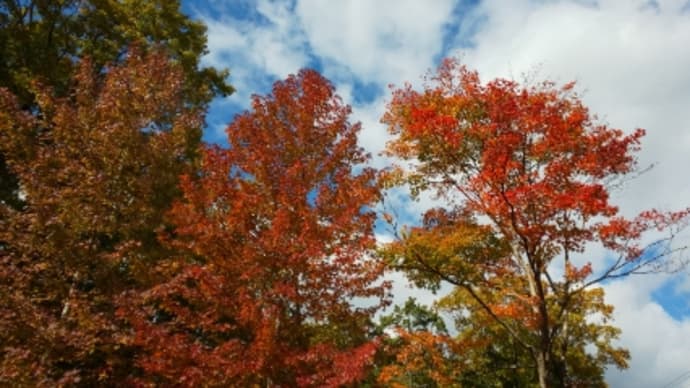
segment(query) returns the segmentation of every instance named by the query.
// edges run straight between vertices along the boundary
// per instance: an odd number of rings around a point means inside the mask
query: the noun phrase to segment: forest
[[[357,139],[362,128],[328,79],[314,69],[303,69],[275,83],[269,93],[252,96],[250,107],[226,125],[227,147],[201,141],[211,100],[234,93],[231,70],[203,66],[200,59],[207,53],[206,26],[183,13],[178,0],[81,0],[2,0],[0,8],[0,385],[19,387],[606,387],[606,369],[627,368],[631,353],[616,342],[620,334],[601,285],[630,275],[675,271],[683,265],[683,250],[672,242],[687,223],[690,210],[662,211],[651,208],[632,218],[623,217],[609,192],[637,174],[643,129],[618,129],[603,123],[584,104],[574,83],[536,82],[529,84],[499,78],[486,81],[456,58],[443,59],[420,89],[407,84],[394,87],[382,121],[392,138],[384,154],[396,163],[377,169]],[[407,187],[412,198],[431,192],[441,205],[420,214],[421,224],[406,226],[386,204],[387,192]],[[411,298],[404,304],[392,305],[390,272],[402,273],[418,287],[433,291],[446,290],[431,307]],[[610,258],[580,259],[594,243],[610,251]],[[384,224],[394,235],[392,242],[376,241],[375,225]]]

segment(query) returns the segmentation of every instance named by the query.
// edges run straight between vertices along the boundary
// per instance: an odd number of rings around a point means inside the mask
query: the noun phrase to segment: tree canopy
[[[649,209],[633,219],[623,218],[609,200],[608,187],[635,170],[635,156],[643,129],[628,134],[595,121],[574,91],[572,83],[559,87],[550,81],[527,87],[510,80],[498,79],[482,84],[477,73],[451,60],[446,60],[420,93],[408,86],[395,91],[384,120],[395,137],[388,145],[388,154],[413,161],[408,168],[401,166],[384,174],[385,184],[408,183],[415,192],[430,189],[447,201],[447,209],[433,209],[426,213],[424,226],[411,229],[390,248],[391,262],[420,284],[433,287],[445,281],[457,288],[441,302],[445,307],[470,313],[470,318],[459,319],[461,336],[490,327],[499,332],[491,336],[509,339],[530,357],[528,373],[534,373],[541,387],[593,384],[608,364],[626,367],[627,352],[610,344],[619,332],[606,324],[612,309],[603,303],[601,291],[590,287],[602,280],[658,270],[673,254],[672,237],[688,216],[688,210],[666,213]],[[599,243],[618,256],[611,262],[604,257],[582,263],[573,259],[592,243]],[[667,236],[646,247],[643,234],[652,231],[668,232]],[[586,316],[601,315],[602,324],[593,324]],[[596,353],[586,351],[587,345],[595,345]]]
[[[28,385],[53,385],[77,381],[105,383],[128,374],[129,352],[118,341],[126,329],[115,322],[116,297],[124,290],[144,286],[151,281],[149,268],[164,252],[156,237],[156,230],[166,225],[164,213],[178,194],[178,175],[192,168],[203,117],[200,110],[187,105],[183,97],[183,72],[179,65],[170,63],[164,53],[131,51],[122,65],[109,68],[104,79],[93,71],[90,61],[81,62],[69,97],[58,97],[50,87],[36,84],[36,101],[41,114],[36,116],[22,109],[18,99],[5,90],[1,90],[0,146],[11,172],[22,181],[25,206],[20,210],[3,206],[0,234],[2,270],[2,317],[0,323],[3,346],[0,379],[10,378]]]
[[[122,315],[136,330],[134,341],[145,350],[137,360],[153,381],[182,384],[186,386],[213,385],[343,386],[361,380],[378,343],[367,336],[372,315],[385,301],[386,284],[378,282],[384,266],[372,258],[374,213],[369,209],[378,198],[374,171],[360,166],[369,158],[357,144],[359,125],[348,122],[349,108],[341,103],[329,82],[313,70],[305,70],[274,85],[271,95],[253,98],[252,110],[236,117],[227,129],[229,148],[205,147],[200,171],[182,178],[183,198],[175,203],[169,215],[176,228],[164,239],[178,254],[162,263],[158,271],[170,279],[139,295],[143,309],[125,308]],[[352,305],[355,298],[370,299],[369,308]]]
[[[1,0],[0,5],[0,71],[0,87],[6,88],[16,96],[19,106],[26,110],[36,109],[36,93],[34,81],[50,87],[57,96],[66,96],[72,88],[72,81],[81,58],[88,58],[95,74],[102,78],[107,65],[124,61],[130,47],[134,45],[141,51],[162,50],[168,58],[179,66],[183,74],[181,92],[186,103],[203,108],[216,96],[228,95],[234,90],[226,81],[229,71],[200,66],[200,59],[206,52],[206,28],[201,22],[192,20],[181,12],[179,0],[67,0],[63,1],[45,0]],[[0,202],[19,209],[23,203],[19,197],[20,181],[7,169],[4,154],[0,154]]]

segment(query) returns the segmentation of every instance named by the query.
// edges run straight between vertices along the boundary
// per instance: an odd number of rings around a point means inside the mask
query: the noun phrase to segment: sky
[[[379,120],[390,97],[389,84],[400,86],[406,81],[420,86],[422,76],[449,55],[478,71],[483,81],[499,77],[521,80],[525,77],[565,83],[574,80],[585,104],[605,123],[628,132],[641,127],[647,130],[639,156],[640,166],[655,166],[611,196],[624,215],[632,216],[645,209],[677,210],[690,206],[690,1],[684,0],[540,0],[483,1],[469,0],[301,0],[257,1],[184,0],[184,11],[208,25],[208,54],[203,59],[203,64],[229,69],[236,94],[213,102],[204,136],[206,141],[224,144],[224,129],[234,116],[248,107],[251,95],[268,93],[273,82],[306,67],[317,69],[335,84],[337,92],[353,107],[352,121],[362,122],[360,144],[372,154],[374,167],[385,167],[390,161],[379,155],[389,137]],[[638,276],[605,284],[607,301],[615,306],[615,324],[623,330],[619,344],[631,350],[632,358],[628,371],[609,370],[606,377],[611,387],[690,387],[690,277],[687,269],[673,275]],[[403,192],[391,194],[404,222],[413,223],[434,201],[427,196],[416,202],[409,202]],[[404,301],[409,294],[431,304],[433,295],[406,287],[403,278],[396,275],[395,301]],[[585,258],[594,262],[607,254],[600,248],[592,247]],[[680,236],[678,244],[690,243],[688,235]],[[387,238],[384,231],[377,230],[382,240]]]

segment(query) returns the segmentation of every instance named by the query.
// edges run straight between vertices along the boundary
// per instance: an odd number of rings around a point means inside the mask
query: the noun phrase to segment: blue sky
[[[250,56],[240,50],[229,50],[218,55],[213,64],[227,67],[233,70],[239,66],[253,68],[251,74],[245,78],[246,83],[237,96],[217,101],[212,105],[207,118],[210,127],[221,127],[229,122],[235,114],[242,112],[248,105],[248,95],[253,93],[262,94],[269,92],[273,82],[280,78],[274,73],[261,68],[260,64],[252,63]],[[235,31],[243,33],[253,29],[271,29],[276,24],[257,1],[244,0],[228,2],[209,0],[183,1],[183,11],[190,15],[235,27]],[[451,55],[459,49],[458,43],[470,48],[472,32],[482,20],[478,19],[463,20],[468,11],[477,6],[477,0],[454,3],[449,11],[453,22],[445,23],[440,38],[440,49],[433,56],[433,64],[437,64],[442,58]],[[360,76],[354,72],[345,70],[341,73],[330,72],[332,82],[347,82],[351,89],[352,104],[367,105],[384,96],[389,92],[388,85]],[[327,68],[336,66],[331,58],[321,56],[307,42],[299,47],[305,56],[299,66],[312,68],[322,72],[328,72]],[[205,134],[205,140],[223,144],[225,140],[223,134],[216,130],[207,130]],[[384,39],[389,46],[405,45],[392,34]],[[295,12],[296,2],[281,2],[289,12]],[[299,68],[291,69],[285,68],[289,72],[295,73]],[[250,49],[262,50],[258,46]]]
[[[639,157],[641,167],[654,163],[656,167],[612,195],[624,215],[631,216],[651,206],[670,211],[690,205],[690,181],[686,166],[690,165],[690,71],[690,0],[514,0],[510,1],[410,0],[233,0],[183,0],[184,11],[208,24],[209,52],[203,63],[231,69],[230,81],[239,91],[233,95],[213,102],[204,136],[207,141],[224,143],[224,129],[234,115],[247,108],[251,94],[269,92],[272,83],[306,66],[317,69],[333,82],[342,98],[353,106],[352,120],[363,122],[360,144],[373,154],[373,165],[380,168],[391,162],[378,155],[389,136],[379,121],[389,95],[389,84],[400,85],[407,80],[418,86],[423,74],[446,56],[458,56],[486,80],[499,76],[517,79],[550,79],[564,83],[576,79],[586,104],[608,125],[630,131],[640,126],[649,130]],[[643,276],[605,284],[608,301],[616,306],[616,324],[624,330],[620,341],[634,355],[629,371],[608,373],[611,386],[639,387],[662,386],[690,367],[690,280],[687,269],[673,276]],[[404,220],[411,221],[434,202],[428,195],[411,203],[404,192],[394,192],[390,199]],[[433,297],[405,287],[399,278],[396,300],[404,300],[408,294],[430,303]],[[592,246],[581,260],[595,262],[607,256],[601,247]],[[690,242],[687,232],[678,239],[682,244]]]

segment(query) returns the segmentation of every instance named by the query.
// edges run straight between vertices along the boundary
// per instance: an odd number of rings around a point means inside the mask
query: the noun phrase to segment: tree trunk
[[[539,350],[536,357],[537,365],[537,369],[539,384],[539,388],[548,388],[548,382],[547,384],[548,379],[547,360],[546,354],[543,350]]]
[[[537,350],[535,348],[539,388],[548,388],[550,380],[549,365],[551,346],[550,331],[548,317],[548,310],[546,304],[546,295],[541,282],[541,274],[538,269],[533,266],[528,257],[527,272],[527,277],[530,289],[530,294],[538,299],[537,303],[533,308],[534,313],[538,315],[540,320],[539,329],[540,340]]]

